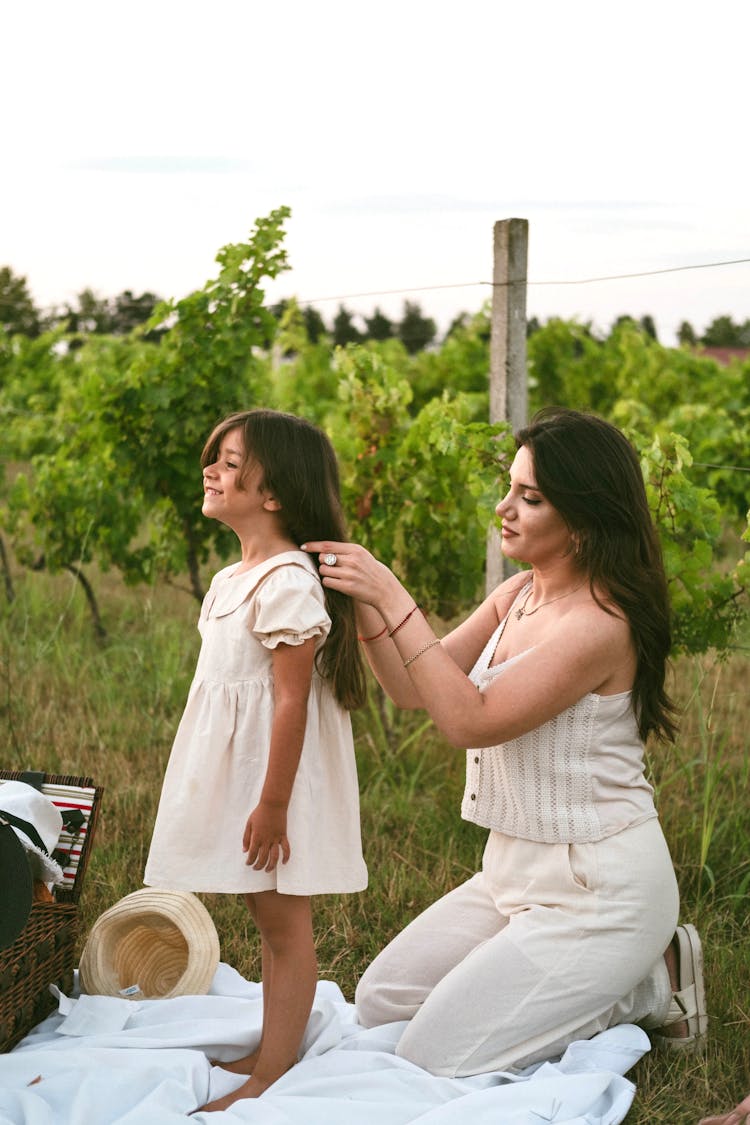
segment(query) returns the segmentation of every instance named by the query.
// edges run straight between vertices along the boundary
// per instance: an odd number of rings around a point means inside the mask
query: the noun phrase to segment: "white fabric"
[[[656,816],[652,789],[644,777],[643,749],[632,705],[631,691],[606,696],[590,693],[544,724],[504,744],[466,751],[466,784],[460,813],[464,819],[504,834],[547,843],[585,843],[597,841]],[[507,615],[491,636],[469,676],[481,692],[502,691],[502,674],[509,664],[526,658],[528,651],[499,664],[491,664],[506,623]]]
[[[27,853],[33,878],[46,883],[61,884],[64,878],[62,868],[51,856],[57,844],[63,826],[62,815],[49,798],[29,784],[19,781],[5,780],[0,783],[0,810],[24,820],[35,828],[45,847],[48,854],[44,853],[21,828],[11,826]]]
[[[273,1125],[386,1125],[467,1125],[539,1125],[539,1121],[554,1121],[556,1125],[617,1125],[625,1119],[636,1089],[623,1076],[650,1047],[646,1034],[634,1025],[623,1025],[569,1047],[559,1062],[545,1063],[519,1075],[496,1073],[461,1079],[438,1078],[395,1056],[394,1047],[404,1028],[403,1022],[365,1030],[357,1024],[354,1009],[332,982],[319,982],[300,1062],[259,1099],[239,1101],[223,1114],[195,1114],[194,1122],[246,1122]],[[209,1065],[208,1057],[232,1058],[253,1049],[259,1038],[262,1012],[261,985],[244,981],[231,967],[221,964],[208,996],[134,1002],[107,997],[60,998],[61,1012],[48,1018],[10,1053],[0,1057],[0,1125],[166,1125],[183,1121],[194,1108],[243,1084],[243,1078]]]
[[[278,643],[299,644],[314,636],[322,646],[331,626],[316,568],[304,551],[282,552],[252,569],[236,573],[239,563],[223,569],[214,577],[202,607],[199,623],[203,646],[167,768],[144,879],[147,885],[173,890],[238,893],[276,889],[281,893],[303,895],[360,891],[367,886],[367,870],[362,856],[357,776],[350,716],[336,701],[328,684],[314,671],[308,706],[305,739],[286,818],[292,857],[271,872],[254,870],[246,864],[241,842],[247,819],[258,802],[266,773],[274,712],[272,652]]]

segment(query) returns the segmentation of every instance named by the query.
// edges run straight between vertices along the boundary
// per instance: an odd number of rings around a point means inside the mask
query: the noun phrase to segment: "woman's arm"
[[[424,619],[404,628],[395,639],[400,655],[429,714],[446,739],[454,746],[478,748],[500,744],[533,730],[575,704],[587,693],[596,691],[621,668],[624,678],[632,667],[632,643],[628,624],[622,618],[607,614],[592,601],[551,622],[534,644],[501,670],[482,693],[441,647]],[[625,686],[632,686],[632,674]]]
[[[316,642],[311,638],[298,645],[278,644],[272,653],[274,688],[274,710],[268,766],[259,802],[248,818],[243,835],[243,849],[247,854],[246,863],[257,869],[274,870],[280,858],[286,864],[291,853],[287,832],[287,813],[304,740]]]
[[[322,545],[310,542],[303,547],[311,552],[332,550],[337,553],[337,565],[333,568],[322,566],[324,585],[331,585],[356,598],[356,610],[359,635],[368,664],[383,689],[396,706],[403,709],[425,708],[425,703],[413,678],[404,667],[401,653],[395,642],[400,632],[417,616],[421,616],[414,599],[393,573],[364,549],[352,544]],[[462,623],[442,640],[442,647],[465,673],[469,672],[479,656],[487,640],[510,606],[518,590],[527,580],[526,575],[515,575],[495,591]],[[342,585],[345,548],[348,581]],[[353,593],[354,583],[360,588],[363,596]],[[338,584],[324,580],[329,575],[337,580]],[[379,602],[365,600],[377,597]]]
[[[416,709],[424,706],[410,678],[405,673],[397,651],[388,635],[390,627],[381,614],[373,607],[358,601],[355,604],[359,637],[365,657],[374,675],[385,692],[395,705],[402,709]]]
[[[423,616],[417,612],[390,638],[387,658],[390,675],[401,677],[406,673],[423,705],[448,741],[457,746],[482,747],[505,742],[539,726],[602,685],[615,670],[633,661],[629,626],[622,617],[605,613],[593,600],[556,619],[530,649],[507,667],[483,693],[468,678],[467,656],[478,657],[480,632],[487,641],[490,618],[506,605],[526,578],[517,574],[500,588],[451,637],[441,644]],[[322,582],[376,608],[391,631],[411,609],[413,601],[392,573],[360,546],[326,541],[306,544],[308,550],[337,553],[336,567],[321,566]]]

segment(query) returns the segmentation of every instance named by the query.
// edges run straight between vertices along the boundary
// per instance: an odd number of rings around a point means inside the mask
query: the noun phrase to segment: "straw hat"
[[[146,888],[128,895],[99,917],[89,933],[80,961],[79,978],[81,991],[85,993],[125,997],[131,999],[166,998],[184,995],[198,995],[207,993],[219,962],[220,948],[216,930],[208,911],[193,893]]]

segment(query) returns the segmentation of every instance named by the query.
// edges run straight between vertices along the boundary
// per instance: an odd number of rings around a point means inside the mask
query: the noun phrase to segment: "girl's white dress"
[[[238,893],[276,889],[281,893],[302,895],[359,891],[367,886],[367,870],[362,856],[358,788],[350,716],[337,702],[327,682],[314,670],[303,747],[288,810],[287,831],[292,856],[270,873],[247,866],[241,842],[247,819],[258,803],[266,772],[274,711],[272,651],[280,642],[293,645],[315,637],[317,650],[325,641],[331,624],[317,570],[305,552],[293,550],[275,556],[249,570],[236,574],[239,562],[223,569],[214,577],[203,602],[199,622],[202,644],[194,677],[166,770],[144,881],[147,885],[174,890]]]

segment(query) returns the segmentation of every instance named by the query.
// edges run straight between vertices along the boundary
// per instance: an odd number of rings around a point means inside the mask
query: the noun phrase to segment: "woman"
[[[323,585],[355,597],[361,637],[372,669],[390,698],[402,708],[425,708],[450,744],[469,747],[462,817],[490,829],[480,872],[433,905],[398,935],[367,969],[357,989],[356,1006],[363,1025],[409,1020],[396,1052],[433,1073],[453,1077],[527,1065],[560,1054],[568,1043],[622,1022],[641,1022],[665,1041],[693,1047],[706,1031],[700,946],[694,927],[677,928],[678,894],[674,872],[643,770],[643,742],[650,733],[670,740],[676,731],[663,683],[670,642],[666,580],[637,455],[619,430],[594,416],[555,408],[541,413],[518,436],[508,492],[498,505],[504,556],[532,568],[503,582],[460,626],[440,641],[393,573],[359,546],[322,540],[303,546],[321,554]]]

